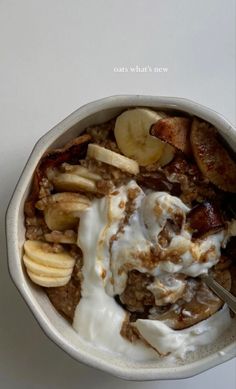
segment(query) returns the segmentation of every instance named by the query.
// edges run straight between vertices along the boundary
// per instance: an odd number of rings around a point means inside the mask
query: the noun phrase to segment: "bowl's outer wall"
[[[232,147],[236,150],[236,129],[221,115],[196,103],[180,98],[145,96],[113,96],[90,103],[77,110],[42,137],[35,146],[30,156],[16,187],[9,205],[6,217],[6,226],[9,269],[12,279],[42,328],[49,337],[60,347],[79,361],[126,379],[139,380],[170,379],[184,378],[192,376],[230,359],[236,355],[235,343],[228,345],[224,348],[223,353],[216,352],[187,365],[172,367],[156,366],[152,363],[141,365],[133,364],[127,360],[123,363],[108,355],[97,350],[91,349],[81,341],[73,329],[54,309],[43,291],[31,283],[22,267],[21,258],[25,232],[24,223],[23,206],[29,190],[34,169],[41,157],[48,148],[57,147],[81,133],[86,126],[104,122],[115,116],[128,107],[142,106],[164,109],[183,111],[202,118],[215,125]]]

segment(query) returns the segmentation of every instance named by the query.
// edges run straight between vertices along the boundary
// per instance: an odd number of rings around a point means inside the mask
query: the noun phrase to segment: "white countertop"
[[[235,0],[205,0],[109,0],[0,0],[0,126],[1,141],[0,164],[0,236],[1,242],[0,301],[1,312],[0,327],[0,389],[63,388],[144,388],[176,389],[195,388],[234,389],[236,382],[236,360],[231,361],[193,378],[179,381],[141,383],[127,382],[79,364],[58,348],[44,335],[10,280],[7,272],[3,216],[8,202],[19,175],[36,140],[54,125],[84,103],[102,97],[115,94],[148,94],[187,97],[219,111],[235,124],[236,120],[235,73]],[[146,68],[146,72],[141,72],[142,68]]]

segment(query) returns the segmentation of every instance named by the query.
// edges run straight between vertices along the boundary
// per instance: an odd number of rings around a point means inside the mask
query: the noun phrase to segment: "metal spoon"
[[[215,280],[212,276],[204,274],[205,275],[201,275],[201,278],[206,284],[220,299],[226,303],[232,311],[236,314],[236,297],[229,292]]]

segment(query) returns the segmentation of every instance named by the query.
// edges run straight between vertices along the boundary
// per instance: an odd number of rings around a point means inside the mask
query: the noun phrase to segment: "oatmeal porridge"
[[[41,159],[35,171],[30,193],[25,203],[26,240],[24,246],[23,264],[31,281],[43,288],[55,309],[69,321],[79,336],[96,347],[113,353],[124,354],[135,359],[165,358],[170,355],[181,359],[199,346],[211,343],[229,327],[232,315],[227,307],[207,286],[200,276],[209,273],[231,293],[236,294],[235,262],[236,246],[236,170],[235,155],[213,126],[201,119],[181,113],[159,112],[145,108],[126,109],[115,118],[105,123],[85,128],[83,133],[59,149],[49,150]]]

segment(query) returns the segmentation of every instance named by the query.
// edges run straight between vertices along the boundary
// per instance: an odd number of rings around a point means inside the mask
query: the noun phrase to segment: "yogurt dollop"
[[[228,309],[225,307],[213,315],[208,319],[189,328],[179,331],[174,330],[170,328],[165,324],[157,320],[146,320],[138,319],[134,325],[135,325],[139,332],[146,340],[150,344],[156,349],[158,353],[164,356],[171,353],[178,357],[184,358],[187,352],[195,350],[196,346],[208,345],[216,340],[219,334],[224,332],[230,325],[231,319]]]
[[[220,232],[197,242],[192,242],[192,237],[186,226],[185,219],[189,208],[178,198],[163,192],[151,192],[145,194],[135,181],[131,181],[129,184],[122,186],[108,196],[93,200],[91,207],[81,215],[78,234],[78,246],[82,249],[84,257],[82,291],[82,297],[75,311],[73,326],[80,336],[94,346],[112,353],[125,355],[133,359],[142,360],[157,358],[159,354],[142,342],[131,343],[122,337],[120,331],[126,317],[126,311],[115,301],[114,296],[123,292],[126,285],[128,271],[132,268],[144,273],[149,272],[154,278],[154,282],[148,287],[154,295],[156,303],[161,305],[173,301],[168,299],[183,288],[183,281],[175,278],[174,274],[178,273],[195,277],[206,272],[219,260],[221,245],[224,239],[224,233]],[[171,354],[183,358],[186,352],[193,350],[196,346],[206,344],[213,341],[226,329],[230,322],[228,310],[226,308],[208,319],[188,329],[179,331],[172,330],[165,324],[157,320],[137,320],[135,325],[142,336],[149,344],[161,354]],[[168,221],[176,219],[178,233],[169,229],[168,234],[168,245],[163,244],[163,231]],[[178,254],[178,260],[176,263],[173,253]]]

